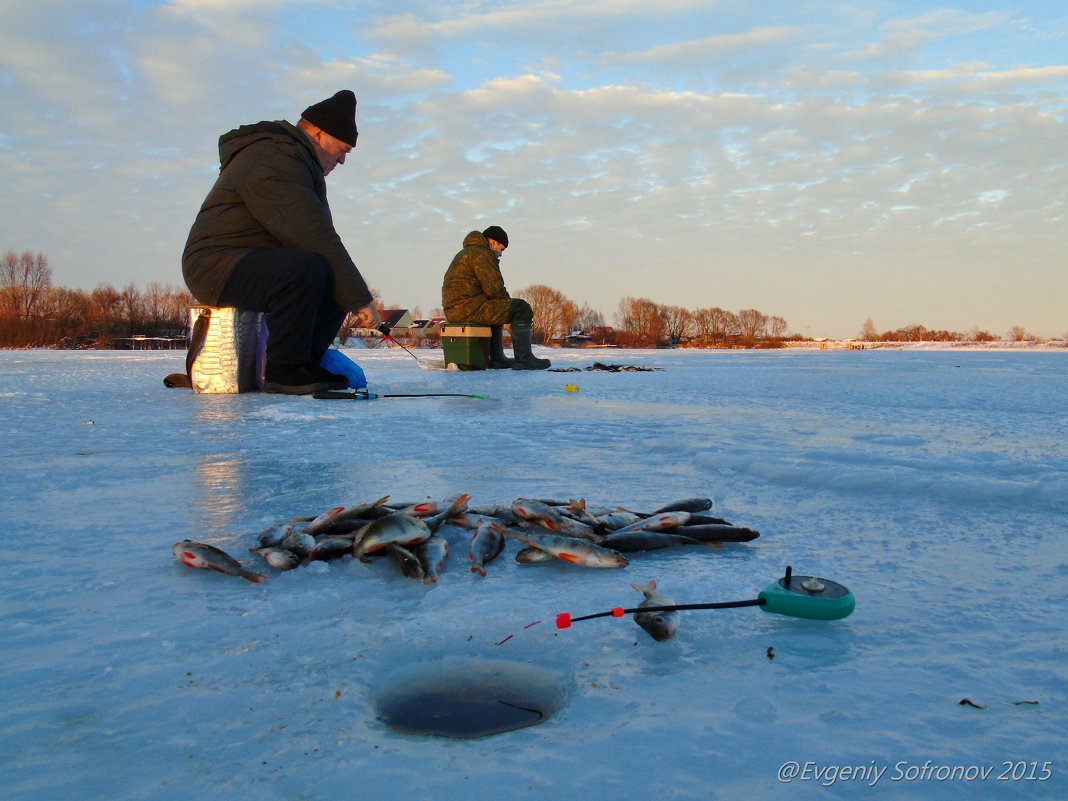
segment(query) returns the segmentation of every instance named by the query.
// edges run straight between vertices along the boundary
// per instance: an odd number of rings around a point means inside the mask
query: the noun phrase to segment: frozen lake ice
[[[552,350],[553,367],[586,367],[596,361],[663,368],[647,372],[458,373],[423,369],[403,350],[350,350],[377,393],[475,392],[486,398],[400,398],[353,402],[262,395],[208,396],[162,387],[163,375],[184,369],[184,352],[0,351],[4,568],[0,576],[0,781],[6,799],[279,799],[467,799],[1068,798],[1065,611],[1068,582],[1068,357],[1065,353],[897,351],[755,352]],[[282,573],[257,565],[269,577],[259,584],[178,564],[170,545],[185,538],[209,542],[244,560],[259,531],[275,522],[390,495],[392,500],[439,500],[461,491],[477,504],[508,503],[518,497],[578,498],[645,511],[685,496],[713,497],[712,513],[762,532],[753,543],[636,553],[622,571],[515,563],[513,542],[482,578],[468,571],[464,530],[448,529],[452,550],[439,583],[429,586],[401,577],[386,560],[319,563]],[[399,668],[464,660],[510,660],[557,675],[565,701],[539,725],[470,741],[407,735],[388,728],[373,714],[376,692]],[[750,599],[787,567],[847,584],[858,600],[854,615],[839,621],[801,620],[750,608],[684,612],[677,636],[657,644],[627,618],[602,618],[555,630],[555,613],[591,614],[642,600],[629,584],[653,580],[679,604]],[[415,351],[428,364],[441,351]]]

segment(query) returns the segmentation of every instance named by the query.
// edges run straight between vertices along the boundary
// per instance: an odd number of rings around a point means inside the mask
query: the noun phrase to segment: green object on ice
[[[854,611],[856,603],[853,594],[844,586],[831,580],[809,576],[793,575],[788,567],[785,577],[779,579],[760,593],[758,597],[762,611],[801,618],[821,620],[835,620],[847,617]]]

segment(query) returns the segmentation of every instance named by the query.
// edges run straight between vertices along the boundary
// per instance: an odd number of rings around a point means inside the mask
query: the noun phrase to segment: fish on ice
[[[251,582],[259,582],[264,576],[247,569],[239,562],[227,553],[212,545],[190,540],[182,540],[172,545],[172,552],[181,563],[192,568],[210,569],[220,573],[242,577]]]
[[[680,614],[678,610],[660,611],[637,612],[633,614],[634,621],[654,639],[659,642],[665,641],[673,637],[678,629]],[[639,608],[648,607],[660,607],[677,605],[675,600],[657,592],[657,583],[654,579],[646,584],[631,583],[634,589],[644,594],[644,600],[639,604]]]

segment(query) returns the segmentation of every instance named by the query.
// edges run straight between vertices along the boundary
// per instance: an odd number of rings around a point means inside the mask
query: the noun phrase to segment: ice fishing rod
[[[823,620],[834,620],[846,617],[855,609],[855,597],[846,587],[836,582],[812,576],[793,575],[792,568],[788,566],[783,577],[771,584],[754,599],[740,601],[649,606],[625,609],[618,606],[608,611],[576,617],[565,611],[556,615],[556,625],[558,629],[569,628],[572,623],[601,617],[621,617],[627,614],[640,613],[705,609],[721,609],[757,606],[766,612],[801,618]]]
[[[353,391],[345,390],[326,390],[313,393],[312,398],[317,399],[360,400],[373,400],[383,398],[414,398],[437,397],[459,397],[479,399],[486,399],[485,396],[471,393],[401,393],[383,394],[370,392],[365,389],[358,389]]]
[[[395,339],[391,334],[391,326],[387,323],[381,323],[377,328],[378,332],[382,334],[379,344],[380,345],[387,340],[399,346],[416,360],[422,369],[423,364],[415,354],[405,346]]]

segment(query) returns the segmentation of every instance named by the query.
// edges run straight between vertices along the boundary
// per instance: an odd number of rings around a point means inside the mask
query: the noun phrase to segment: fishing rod
[[[485,396],[471,393],[398,393],[388,394],[374,393],[364,389],[358,389],[353,391],[345,390],[326,390],[313,393],[312,398],[319,399],[357,400],[373,400],[383,398],[415,398],[438,397],[459,397],[479,399],[486,399]]]
[[[409,349],[394,338],[391,334],[391,326],[387,323],[382,322],[377,328],[378,332],[383,334],[379,341],[379,345],[388,340],[401,348],[415,359],[422,369],[424,365],[417,356]]]
[[[852,593],[844,586],[836,582],[812,576],[793,575],[791,566],[787,566],[784,576],[765,589],[754,599],[740,601],[649,606],[626,609],[617,606],[608,611],[576,617],[565,611],[556,615],[556,625],[558,629],[568,628],[575,622],[609,616],[618,618],[626,614],[705,609],[721,609],[757,606],[766,612],[801,618],[823,620],[834,620],[846,617],[854,611],[855,599]]]

